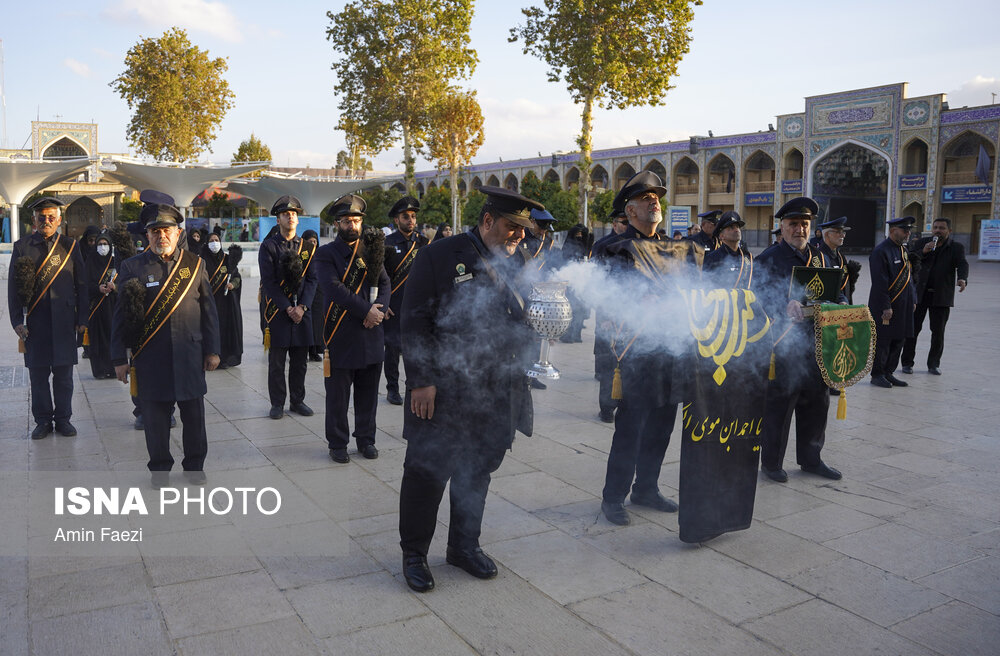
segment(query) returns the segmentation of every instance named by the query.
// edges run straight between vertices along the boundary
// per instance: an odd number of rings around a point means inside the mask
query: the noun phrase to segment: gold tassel
[[[773,350],[770,356],[770,360],[768,374],[768,380],[776,380],[776,359]]]
[[[328,348],[325,348],[323,358],[323,374],[325,378],[329,378],[331,375],[331,364],[330,359],[329,352]]]
[[[263,347],[265,351],[269,351],[271,344],[271,335],[269,327],[266,327],[264,332],[263,341]]]
[[[614,400],[620,400],[623,398],[622,387],[622,379],[620,366],[616,366],[614,372],[612,384],[611,397]]]
[[[846,388],[842,388],[840,391],[837,409],[836,419],[841,420],[846,419]]]
[[[138,397],[138,389],[136,371],[135,367],[131,366],[129,370],[130,388],[130,395],[133,397]]]
[[[90,346],[89,329],[90,328],[85,328],[85,329],[82,340],[82,345],[85,346]]]
[[[18,339],[18,353],[22,354],[26,353],[26,345],[23,339],[19,338]]]

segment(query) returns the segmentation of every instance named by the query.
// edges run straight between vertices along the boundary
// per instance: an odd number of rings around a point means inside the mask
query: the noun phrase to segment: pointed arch
[[[666,170],[663,164],[659,160],[654,158],[647,162],[643,169],[644,170],[649,171],[657,175],[661,180],[665,182],[667,178]]]
[[[913,175],[926,174],[928,171],[929,149],[927,142],[923,139],[919,137],[914,137],[904,146],[901,166],[903,175]]]
[[[925,212],[923,204],[918,201],[912,201],[905,206],[902,210],[901,216],[912,216],[917,219],[915,231],[917,229],[922,229],[925,218]]]
[[[422,197],[424,195],[425,191],[425,190],[424,186],[422,182],[417,182],[415,188],[417,192],[418,196]]]
[[[518,191],[518,185],[519,187],[518,179],[515,174],[512,172],[505,177],[504,182],[504,188],[513,191]]]
[[[608,171],[601,165],[596,165],[591,169],[590,180],[595,192],[608,189],[609,181]]]
[[[675,164],[672,178],[673,196],[688,194],[698,194],[700,170],[696,162],[689,157],[684,156]]]
[[[69,157],[86,157],[90,155],[87,149],[82,143],[70,135],[64,133],[52,139],[40,150],[42,158]]]
[[[996,163],[994,143],[978,132],[971,130],[965,130],[944,144],[941,149],[941,184],[945,186],[950,185],[965,185],[986,184],[995,179]],[[990,160],[988,173],[986,182],[980,180],[976,173],[980,147],[984,149]]]
[[[481,178],[478,176],[474,176],[471,183],[472,190],[478,190],[483,184]]]
[[[624,162],[619,165],[615,171],[614,186],[614,191],[619,191],[636,173],[634,167],[628,162]]]
[[[500,183],[499,179],[495,174],[491,174],[487,180],[487,186],[499,187]]]
[[[783,160],[783,174],[782,179],[787,180],[797,180],[803,178],[803,171],[804,161],[803,154],[797,147],[791,147],[785,154]]]
[[[551,183],[560,184],[560,180],[559,175],[553,168],[550,168],[543,177],[543,181]]]
[[[565,178],[565,185],[566,189],[579,185],[580,173],[578,167],[574,166],[567,171]]]
[[[395,182],[390,188],[390,189],[398,191],[403,194],[407,193],[406,192],[406,185],[402,182]]]
[[[461,196],[465,196],[467,192],[467,184],[464,178],[459,178],[457,185],[458,192]]]
[[[428,184],[427,187],[427,191],[429,191],[434,190],[438,188],[437,182],[435,180],[431,180]]]
[[[762,150],[756,150],[746,161],[742,184],[743,192],[768,192],[774,190],[776,177],[775,162],[771,156]]]

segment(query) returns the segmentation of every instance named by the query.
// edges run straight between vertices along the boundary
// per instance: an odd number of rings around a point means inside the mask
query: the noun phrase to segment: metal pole
[[[10,230],[10,241],[12,245],[15,242],[20,238],[19,231],[20,226],[19,217],[19,206],[15,203],[11,203]]]

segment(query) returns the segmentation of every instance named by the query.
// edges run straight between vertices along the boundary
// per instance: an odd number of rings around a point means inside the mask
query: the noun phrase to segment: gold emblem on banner
[[[189,267],[185,267],[179,270],[178,274],[181,279],[186,279],[191,276],[191,272]]]
[[[811,259],[810,266],[815,267],[822,267],[823,265],[822,259],[818,256],[815,256]]]
[[[717,366],[712,378],[720,387],[727,377],[725,366],[733,358],[741,357],[747,344],[756,342],[766,334],[770,327],[770,321],[765,317],[762,327],[756,334],[751,335],[747,324],[756,317],[751,306],[757,298],[752,291],[740,289],[714,289],[707,292],[692,291],[689,300],[689,325],[692,334],[698,342],[699,356],[712,359]],[[708,316],[703,325],[695,324],[699,316]]]
[[[842,341],[833,361],[833,369],[832,373],[841,381],[846,379],[849,373],[853,371],[857,363],[857,359],[854,353],[847,345],[848,341]],[[838,339],[841,339],[839,333],[838,329]]]
[[[367,266],[365,262],[362,258],[358,257],[357,260],[357,268],[360,269],[365,269],[368,267]]]
[[[228,271],[227,267],[224,264],[220,269],[221,273],[227,273]]]
[[[809,299],[813,299],[820,298],[824,294],[825,288],[819,274],[816,274],[807,284],[805,288],[808,295]]]
[[[51,264],[53,267],[57,267],[61,264],[62,259],[60,254],[54,254],[50,259]]]

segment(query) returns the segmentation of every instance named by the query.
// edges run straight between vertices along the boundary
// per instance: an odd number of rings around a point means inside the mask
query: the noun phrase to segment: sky
[[[334,129],[338,119],[333,47],[326,39],[327,11],[339,12],[344,2],[245,0],[117,0],[4,2],[0,3],[0,39],[3,43],[7,140],[0,147],[30,147],[30,123],[34,119],[97,123],[101,153],[132,153],[125,135],[131,112],[108,84],[124,69],[124,55],[139,39],[159,36],[173,25],[186,29],[193,44],[228,61],[227,79],[236,97],[203,161],[225,163],[252,132],[271,148],[275,166],[331,167],[344,144],[343,133]],[[660,106],[595,112],[594,149],[679,140],[711,130],[716,136],[765,130],[777,115],[804,111],[804,97],[908,81],[908,97],[945,92],[952,108],[990,104],[1000,91],[1000,39],[996,38],[1000,4],[978,0],[873,0],[829,3],[764,0],[709,0],[695,9],[691,47]],[[485,119],[485,142],[473,163],[509,160],[574,150],[580,127],[580,107],[574,105],[563,83],[547,82],[546,65],[507,41],[509,28],[524,21],[520,9],[535,2],[478,0],[470,38],[481,60],[471,78],[459,84],[477,90]],[[376,170],[402,171],[402,148],[397,146],[374,157]],[[432,169],[434,165],[421,158],[417,170]]]

